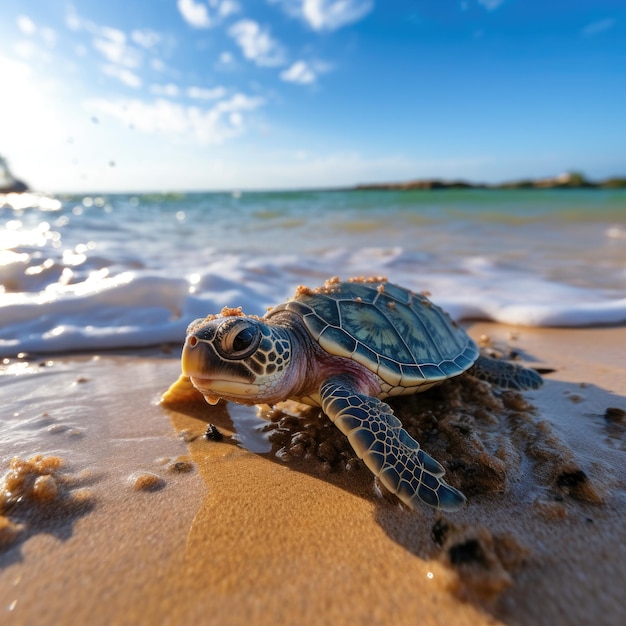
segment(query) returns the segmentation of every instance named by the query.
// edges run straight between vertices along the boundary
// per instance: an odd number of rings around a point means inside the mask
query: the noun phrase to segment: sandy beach
[[[465,491],[470,503],[460,513],[440,515],[430,510],[410,511],[375,485],[370,473],[333,444],[334,455],[297,454],[280,447],[300,422],[289,415],[265,412],[268,428],[264,438],[252,410],[230,405],[186,405],[164,408],[158,399],[180,372],[176,356],[162,352],[72,357],[40,361],[6,360],[0,378],[4,424],[0,447],[4,486],[0,535],[0,610],[5,624],[243,624],[623,624],[626,548],[623,521],[626,510],[625,430],[626,390],[626,328],[536,329],[479,323],[467,326],[472,337],[496,348],[504,346],[535,367],[554,370],[538,392],[496,397],[484,384],[442,388],[424,401],[432,412],[454,394],[457,403],[428,439],[434,448],[454,430],[465,458],[438,457],[448,469],[447,479]],[[421,395],[394,408],[402,419],[420,405]],[[329,431],[322,418],[308,413],[303,420],[317,420],[317,444]],[[254,438],[273,441],[272,451],[252,452]],[[212,440],[204,436],[208,424],[214,424]]]
[[[482,0],[451,3],[360,0],[176,0],[163,3],[8,1],[0,3],[0,557],[0,626],[626,626],[626,145],[624,63],[625,4],[614,2],[537,3]],[[227,399],[274,404],[238,405]]]

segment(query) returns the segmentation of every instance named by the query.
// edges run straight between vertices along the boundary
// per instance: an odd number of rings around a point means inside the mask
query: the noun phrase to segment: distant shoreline
[[[522,179],[500,183],[471,182],[463,179],[442,179],[438,178],[422,179],[394,182],[370,183],[362,183],[354,185],[331,187],[308,187],[275,189],[271,188],[231,189],[177,189],[161,190],[149,189],[143,190],[131,189],[111,191],[98,190],[58,191],[50,193],[60,196],[69,196],[89,194],[138,195],[169,195],[180,196],[209,193],[224,194],[277,193],[330,192],[375,191],[404,191],[421,190],[428,191],[451,190],[507,190],[584,189],[626,190],[626,177],[617,176],[595,181],[589,180],[579,173],[567,173],[555,177],[532,179]],[[20,180],[12,178],[12,184],[8,186],[0,186],[0,194],[32,192],[30,187]]]
[[[426,179],[387,183],[373,183],[359,184],[352,188],[356,190],[434,190],[457,189],[491,189],[495,190],[512,189],[579,189],[583,188],[598,189],[626,189],[626,177],[613,177],[600,181],[590,181],[581,174],[575,173],[566,173],[553,178],[531,179],[525,179],[497,184],[477,183],[460,180]]]

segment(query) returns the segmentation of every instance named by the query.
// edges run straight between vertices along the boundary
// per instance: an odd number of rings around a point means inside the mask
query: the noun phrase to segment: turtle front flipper
[[[468,373],[503,389],[525,390],[541,388],[543,380],[536,371],[516,364],[480,355],[474,364],[468,371]]]
[[[322,409],[341,431],[345,434],[356,453],[387,488],[411,508],[416,509],[419,501],[438,509],[452,511],[459,509],[466,502],[463,494],[443,481],[444,468],[434,459],[420,449],[419,444],[403,429],[400,421],[393,413],[391,407],[377,399],[358,392],[348,377],[336,377],[328,380],[321,385],[320,394]]]

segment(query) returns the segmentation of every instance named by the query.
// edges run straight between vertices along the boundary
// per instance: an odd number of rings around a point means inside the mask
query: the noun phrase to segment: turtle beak
[[[181,357],[182,374],[189,377],[203,378],[206,373],[206,369],[207,364],[210,360],[210,349],[206,342],[199,340],[195,335],[191,334],[186,338]]]
[[[211,393],[208,388],[212,381],[206,376],[207,364],[209,363],[210,349],[206,342],[200,340],[193,335],[189,335],[186,339],[182,352],[181,361],[182,375],[189,378],[191,383],[204,397],[209,404],[214,405],[219,402],[220,396]]]

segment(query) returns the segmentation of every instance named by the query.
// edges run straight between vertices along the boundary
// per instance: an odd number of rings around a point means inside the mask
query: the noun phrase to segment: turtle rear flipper
[[[543,378],[534,370],[509,362],[491,358],[480,355],[474,364],[468,371],[469,374],[486,381],[494,385],[503,389],[525,390],[532,389],[539,389],[543,384]]]
[[[369,396],[357,392],[347,378],[337,377],[324,382],[320,389],[320,397],[323,410],[348,439],[357,454],[388,489],[414,510],[419,501],[438,509],[449,511],[458,510],[466,501],[462,493],[449,485],[441,478],[445,470],[440,464],[422,450],[417,442],[402,427],[401,423],[387,404]]]

